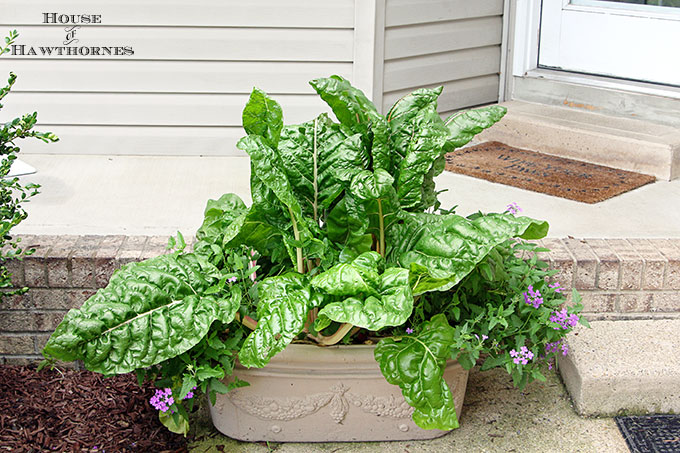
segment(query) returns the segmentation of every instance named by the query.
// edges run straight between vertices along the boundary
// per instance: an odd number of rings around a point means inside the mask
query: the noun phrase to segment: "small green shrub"
[[[0,163],[0,289],[12,288],[11,275],[5,266],[8,260],[17,259],[32,252],[21,249],[19,239],[11,237],[11,230],[28,216],[22,204],[38,193],[39,185],[30,183],[23,186],[18,177],[8,177],[12,163],[17,159],[17,153],[21,150],[14,141],[31,137],[37,138],[45,142],[55,142],[59,139],[50,132],[39,132],[32,130],[37,120],[37,111],[14,119],[2,124],[0,131],[0,155],[2,159]],[[8,53],[11,45],[19,35],[15,29],[5,39],[4,47],[0,47],[0,56]],[[6,87],[0,88],[0,102],[9,93],[16,81],[17,76],[10,72]],[[18,288],[0,292],[0,297],[16,294],[24,293],[28,288]],[[0,111],[4,105],[0,103]]]

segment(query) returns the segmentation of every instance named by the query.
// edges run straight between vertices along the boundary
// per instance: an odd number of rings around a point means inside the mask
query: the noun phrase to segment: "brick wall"
[[[22,261],[12,261],[9,266],[16,286],[27,286],[31,289],[26,295],[7,297],[0,305],[0,363],[24,364],[40,358],[40,351],[49,336],[69,309],[78,307],[99,288],[105,286],[113,272],[123,264],[166,253],[167,236],[22,236],[23,248],[35,247],[36,252]],[[567,289],[574,287],[582,294],[585,314],[588,319],[615,319],[680,317],[680,240],[646,239],[584,239],[545,239],[538,242],[552,251],[539,256],[560,272],[555,278]]]
[[[30,236],[22,236],[21,246],[25,249],[36,248],[35,253],[23,259],[10,261],[8,265],[15,286],[31,288],[25,295],[5,297],[0,304],[0,363],[13,364],[25,364],[41,358],[40,351],[51,334],[69,309],[78,307],[99,288],[105,286],[115,270],[128,262],[141,260],[166,253],[167,236]]]
[[[551,268],[558,269],[560,273],[553,277],[567,289],[576,288],[582,296],[582,302],[588,319],[627,319],[665,317],[680,317],[680,239],[580,239],[568,238],[564,239],[544,239],[537,242],[552,251],[548,253],[541,253],[539,257],[550,264]]]

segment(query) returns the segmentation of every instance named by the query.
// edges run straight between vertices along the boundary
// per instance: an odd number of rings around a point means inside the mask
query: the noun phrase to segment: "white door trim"
[[[560,81],[568,79],[570,83],[578,83],[596,88],[611,89],[671,98],[680,99],[680,91],[676,88],[651,83],[627,81],[599,76],[593,76],[565,71],[538,69],[539,38],[541,17],[541,0],[510,0],[510,24],[508,50],[511,57],[507,60],[511,67],[504,73],[509,80],[505,81],[507,88],[503,100],[513,99],[513,77],[520,77],[529,79],[536,78]]]

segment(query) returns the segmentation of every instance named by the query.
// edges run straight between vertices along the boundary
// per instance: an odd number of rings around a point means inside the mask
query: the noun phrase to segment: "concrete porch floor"
[[[26,181],[41,184],[41,193],[26,205],[29,216],[14,232],[26,234],[81,234],[170,235],[179,230],[186,236],[193,235],[202,222],[202,215],[207,199],[216,198],[227,192],[236,193],[249,203],[249,162],[247,157],[179,157],[101,156],[24,154],[20,158],[37,169],[37,174],[21,177]],[[618,238],[680,238],[680,180],[657,182],[593,205],[586,204],[489,182],[445,171],[437,180],[438,189],[449,189],[439,197],[445,207],[458,205],[458,214],[466,215],[480,210],[484,212],[501,212],[511,202],[517,202],[525,215],[550,221],[549,237]]]

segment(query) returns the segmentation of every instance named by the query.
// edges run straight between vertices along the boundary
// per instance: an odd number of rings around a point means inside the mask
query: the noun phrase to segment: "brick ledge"
[[[168,236],[125,236],[121,235],[99,236],[71,236],[21,235],[23,248],[36,248],[35,253],[21,261],[11,261],[8,266],[16,286],[28,286],[31,290],[25,295],[6,298],[0,308],[0,363],[24,364],[40,358],[39,352],[49,336],[69,309],[78,307],[99,288],[105,286],[115,270],[127,263],[165,254]],[[659,319],[680,318],[680,239],[602,239],[548,238],[536,242],[552,251],[539,253],[539,258],[560,272],[554,278],[567,289],[576,288],[582,295],[585,315],[589,320]]]

